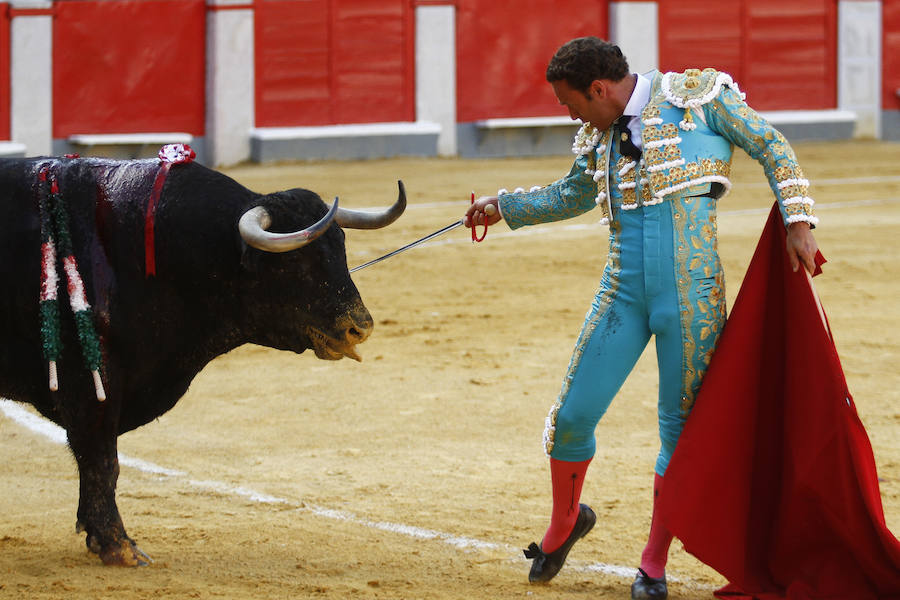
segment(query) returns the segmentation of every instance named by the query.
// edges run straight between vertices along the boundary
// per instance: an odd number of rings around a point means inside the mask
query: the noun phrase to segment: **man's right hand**
[[[470,228],[474,225],[482,225],[486,222],[488,225],[492,225],[502,220],[498,206],[498,198],[495,196],[479,197],[474,203],[472,203],[469,207],[464,217],[464,222],[465,226]]]

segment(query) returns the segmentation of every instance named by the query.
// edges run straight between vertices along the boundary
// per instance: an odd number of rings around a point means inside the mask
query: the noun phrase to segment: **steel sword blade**
[[[355,267],[349,270],[350,274],[354,272],[382,261],[410,249],[463,225],[465,220],[461,219],[428,235],[402,247],[389,253],[361,265]]]

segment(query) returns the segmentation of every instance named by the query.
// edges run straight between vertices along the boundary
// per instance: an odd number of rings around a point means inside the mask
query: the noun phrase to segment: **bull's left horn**
[[[338,199],[335,197],[335,201],[325,216],[312,226],[299,231],[287,233],[274,233],[266,230],[271,224],[271,217],[264,207],[258,206],[248,210],[240,218],[238,226],[241,237],[249,245],[262,251],[277,253],[286,252],[300,248],[313,241],[325,232],[340,209],[338,207]]]
[[[399,190],[397,202],[388,209],[377,213],[373,212],[357,211],[340,208],[335,220],[341,227],[353,229],[375,229],[384,227],[395,221],[404,211],[406,207],[406,197],[404,185],[402,181],[398,181]]]

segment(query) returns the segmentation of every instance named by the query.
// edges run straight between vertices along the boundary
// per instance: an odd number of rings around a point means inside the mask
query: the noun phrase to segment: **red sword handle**
[[[487,234],[488,227],[487,218],[487,214],[485,214],[485,220],[483,224],[484,228],[482,233],[480,237],[476,234],[476,225],[473,220],[471,231],[471,238],[473,242],[482,242],[485,238]],[[474,204],[475,200],[475,193],[473,190],[471,193],[470,204]]]

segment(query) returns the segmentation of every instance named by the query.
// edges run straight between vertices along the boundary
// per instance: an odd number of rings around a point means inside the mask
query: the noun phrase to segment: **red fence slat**
[[[256,124],[263,127],[268,126],[310,124],[323,124],[331,122],[331,76],[329,0],[267,0],[256,4],[255,18]],[[305,33],[301,36],[297,35],[298,30]]]
[[[407,0],[260,0],[255,4],[256,58],[256,125],[262,127],[325,125],[329,124],[410,121],[415,120],[413,22],[412,8]]]
[[[708,0],[682,0],[678,2],[659,2],[661,70],[680,71],[690,67],[713,67],[730,73],[748,95],[748,101],[758,110],[821,109],[834,108],[836,104],[836,43],[837,27],[836,4],[833,0],[739,0],[717,3],[712,11]]]
[[[591,35],[607,38],[608,32],[608,2],[604,0],[592,2],[581,0],[521,0],[513,4],[491,0],[457,0],[457,118],[461,123],[490,118],[545,116],[564,116],[568,113],[558,102],[545,78],[547,64],[558,47],[572,38]]]
[[[412,88],[407,85],[413,78],[413,59],[407,53],[407,36],[413,36],[410,4],[401,0],[342,0],[335,4],[333,50],[335,77],[335,91],[334,121],[341,123],[415,121],[414,100],[408,93]]]
[[[900,110],[900,97],[897,92],[900,88],[900,0],[882,0],[882,23],[883,31],[882,50],[883,72],[883,90],[882,105],[885,110]]]
[[[742,29],[741,22],[742,11],[740,2],[719,2],[712,11],[707,1],[686,0],[682,2],[663,2],[659,4],[659,20],[660,26],[659,39],[661,71],[682,71],[689,68],[701,68],[712,67],[727,72],[740,82],[743,71],[741,44]]]
[[[180,131],[199,136],[205,134],[205,6],[203,0],[147,0],[139,2],[128,0],[72,0],[55,4],[53,43],[53,136],[58,139],[81,133],[126,133]]]
[[[823,109],[836,107],[836,4],[830,0],[754,0],[743,5],[748,18],[744,34],[745,41],[743,87],[748,94],[748,101],[758,110],[809,109]]]
[[[8,13],[8,3],[0,3],[0,140],[9,140],[11,136],[11,98],[10,77],[11,73],[10,56],[10,19]]]

